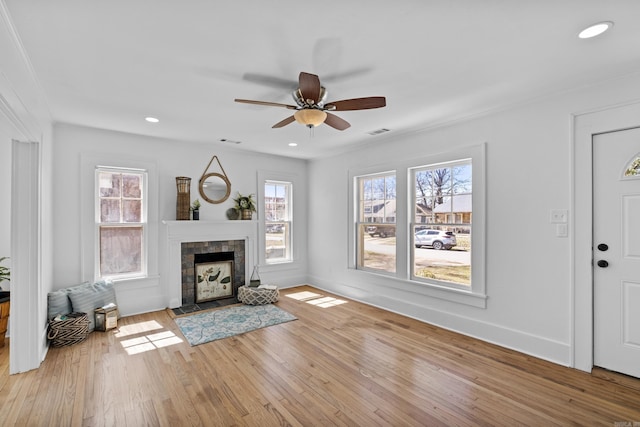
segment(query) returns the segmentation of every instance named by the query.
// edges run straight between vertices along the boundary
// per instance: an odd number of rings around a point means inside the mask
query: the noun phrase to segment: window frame
[[[304,265],[304,259],[301,259],[301,252],[304,252],[304,238],[306,211],[304,190],[306,186],[306,182],[303,176],[296,172],[285,172],[259,169],[256,174],[258,231],[258,243],[256,249],[256,259],[262,273],[267,277],[272,273],[277,272],[282,278],[299,271]],[[291,238],[290,261],[267,264],[265,259],[266,243],[265,235],[264,186],[266,181],[290,182],[292,186],[291,199],[291,220],[290,233]]]
[[[470,164],[472,173],[471,192],[459,193],[454,193],[442,196],[445,197],[453,198],[471,194],[472,200],[472,219],[473,217],[473,193],[474,189],[473,180],[473,160],[470,158],[463,158],[442,163],[426,164],[408,168],[409,189],[409,206],[413,207],[418,197],[416,193],[416,173],[420,171],[449,168],[453,170],[457,166]],[[455,282],[448,282],[436,279],[423,278],[415,274],[415,254],[416,248],[413,241],[413,234],[416,226],[422,226],[423,224],[415,222],[415,214],[409,218],[409,233],[411,241],[409,245],[410,255],[410,263],[409,276],[411,281],[434,284],[435,285],[449,287],[453,289],[468,290],[473,288],[473,264],[471,260],[471,285]],[[443,214],[448,221],[440,222],[424,223],[425,226],[446,227],[468,227],[470,230],[470,235],[473,235],[473,218],[470,223],[455,222],[459,215],[462,221],[462,214],[458,214],[451,212]],[[471,257],[473,257],[473,240],[472,238],[471,251]],[[453,222],[449,220],[453,217]]]
[[[126,167],[97,165],[95,168],[94,183],[94,234],[96,244],[94,254],[94,270],[97,278],[113,280],[114,281],[136,279],[148,277],[148,249],[149,245],[148,238],[148,182],[149,178],[148,171],[145,169]],[[101,222],[101,203],[99,176],[100,172],[139,175],[142,177],[141,212],[141,222]],[[103,227],[112,228],[123,228],[132,227],[140,227],[142,230],[141,247],[141,271],[132,273],[114,274],[103,275],[101,269],[101,239],[100,232]]]
[[[375,224],[393,224],[396,229],[395,235],[398,235],[397,215],[397,186],[398,175],[396,170],[387,170],[380,172],[360,175],[355,177],[356,197],[357,198],[355,211],[356,215],[356,221],[355,226],[356,238],[355,249],[356,247],[355,262],[355,268],[359,270],[374,272],[378,274],[395,276],[397,270],[397,264],[392,271],[369,267],[364,265],[364,233],[360,239],[359,231],[362,227],[375,226]],[[383,200],[385,205],[388,200],[394,200],[396,207],[396,212],[394,216],[394,222],[386,222],[386,213],[381,222],[369,221],[364,220],[366,216],[365,205],[366,197],[360,197],[362,189],[362,181],[368,179],[373,180],[377,178],[385,178],[385,184]],[[392,176],[396,182],[395,199],[387,199],[387,195],[386,178]],[[397,241],[396,243],[396,258],[397,256]]]
[[[96,167],[106,165],[127,169],[142,169],[147,171],[147,219],[146,248],[147,276],[124,279],[113,279],[114,283],[126,285],[126,290],[146,289],[159,286],[160,281],[158,257],[160,249],[159,226],[159,190],[158,165],[156,161],[133,156],[123,161],[122,156],[109,153],[101,153],[92,152],[81,154],[80,159],[81,166],[77,180],[80,193],[80,236],[81,244],[79,253],[80,275],[79,280],[85,282],[92,282],[100,279],[96,268],[95,259],[99,242],[96,235],[95,222],[95,205],[96,195],[94,175]]]
[[[486,201],[486,142],[475,145],[462,147],[443,152],[397,160],[390,164],[373,166],[349,171],[349,203],[348,215],[349,219],[348,268],[368,282],[372,280],[389,288],[394,288],[403,292],[408,292],[481,308],[486,308]],[[411,169],[425,165],[432,165],[457,161],[463,159],[472,159],[472,192],[473,232],[471,260],[472,270],[472,281],[471,286],[460,287],[420,281],[411,280],[410,275],[413,264],[411,246],[413,242],[410,225],[415,212],[410,204],[413,202],[412,193]],[[396,170],[396,196],[397,200],[396,225],[396,274],[384,274],[356,268],[357,244],[357,231],[356,224],[358,212],[357,177],[369,174],[375,174],[390,170]]]
[[[263,200],[261,209],[263,213],[264,223],[264,231],[261,235],[265,242],[262,253],[265,265],[271,265],[284,264],[293,262],[293,195],[294,185],[292,181],[269,179],[262,180]],[[270,221],[267,220],[266,206],[267,202],[266,191],[265,187],[268,185],[282,186],[287,187],[286,196],[286,220]],[[281,258],[276,258],[272,260],[266,256],[266,235],[267,229],[270,224],[278,224],[281,223],[287,223],[284,235],[285,253],[285,257]]]

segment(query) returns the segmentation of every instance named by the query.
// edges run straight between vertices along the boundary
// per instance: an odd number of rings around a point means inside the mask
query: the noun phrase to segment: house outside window
[[[265,263],[272,264],[292,261],[292,193],[292,182],[266,180],[264,187],[264,207],[265,229]]]
[[[95,223],[97,240],[96,263],[96,269],[98,277],[116,279],[143,277],[147,275],[146,245],[147,235],[147,198],[146,194],[147,180],[147,174],[145,170],[127,169],[111,167],[97,167],[96,172],[96,206]]]
[[[396,272],[396,249],[395,245],[396,225],[396,176],[394,171],[371,175],[356,177],[357,193],[357,207],[358,217],[356,226],[357,232],[357,241],[356,268],[374,270],[391,273]]]

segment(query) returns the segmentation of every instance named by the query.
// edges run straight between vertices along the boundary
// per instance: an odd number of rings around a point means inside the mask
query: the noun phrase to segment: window
[[[107,167],[97,167],[96,172],[96,213],[97,255],[96,264],[98,277],[115,279],[141,277],[146,275],[146,254],[145,247],[147,223],[146,192],[147,174],[144,170],[126,169]]]
[[[357,269],[369,269],[392,273],[396,271],[396,176],[394,172],[388,172],[374,175],[357,177],[358,198],[357,243]]]
[[[626,177],[635,177],[639,175],[640,175],[640,157],[636,157],[629,165],[626,169],[624,175]]]
[[[472,166],[470,158],[443,164],[431,165],[410,169],[413,186],[413,205],[416,213],[412,219],[411,229],[413,238],[412,254],[413,266],[410,277],[414,280],[445,282],[450,285],[467,287],[471,285],[472,189]]]
[[[270,264],[292,261],[292,252],[291,248],[292,236],[292,182],[287,182],[266,180],[264,188],[265,230],[265,263]]]
[[[486,307],[485,262],[486,219],[485,210],[485,171],[486,143],[423,156],[396,160],[384,169],[369,168],[350,171],[350,196],[353,201],[349,209],[349,267],[367,273],[381,273],[391,278],[371,278],[373,282],[399,290],[479,307]]]

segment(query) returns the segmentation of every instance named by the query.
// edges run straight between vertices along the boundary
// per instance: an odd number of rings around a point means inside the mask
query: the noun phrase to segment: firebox
[[[230,301],[237,296],[237,289],[245,283],[245,240],[220,240],[218,241],[205,241],[183,242],[181,246],[182,306],[188,306],[206,301],[218,300],[222,304]],[[198,296],[198,289],[202,290]],[[200,282],[197,281],[200,275]]]
[[[195,303],[200,303],[220,299],[235,297],[234,278],[234,252],[220,252],[218,253],[194,254],[194,289]]]

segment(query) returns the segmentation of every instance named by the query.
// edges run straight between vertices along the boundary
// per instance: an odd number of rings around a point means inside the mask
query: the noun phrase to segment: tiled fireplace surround
[[[257,221],[241,220],[215,221],[185,221],[163,221],[166,232],[166,281],[165,286],[169,308],[175,308],[194,303],[193,264],[194,254],[201,253],[234,252],[234,288],[241,286],[250,274],[250,270],[257,259]]]
[[[194,262],[196,254],[208,254],[229,252],[233,252],[234,260],[233,286],[234,290],[233,295],[238,295],[237,289],[245,283],[245,240],[230,240],[228,241],[183,242],[181,245],[181,269],[182,299],[182,305],[189,305],[195,303],[195,285]]]

